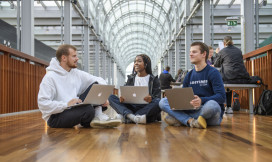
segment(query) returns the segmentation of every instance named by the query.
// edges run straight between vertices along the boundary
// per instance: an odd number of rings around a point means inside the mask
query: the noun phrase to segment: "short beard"
[[[77,68],[77,64],[73,65],[68,62],[67,64],[69,68]]]

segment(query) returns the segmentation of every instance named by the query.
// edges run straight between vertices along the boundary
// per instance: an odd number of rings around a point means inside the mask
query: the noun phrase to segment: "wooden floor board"
[[[168,126],[163,122],[154,123],[145,125],[127,124],[123,124],[115,129],[97,129],[77,127],[68,129],[59,129],[49,128],[41,118],[39,111],[34,113],[24,114],[4,117],[0,117],[0,161],[6,161],[10,162],[15,161],[62,161],[121,162],[148,162],[189,161],[207,161],[222,162],[226,161],[230,162],[239,161],[251,161],[256,162],[271,161],[272,145],[272,116],[255,116],[244,113],[238,113],[231,115],[225,115],[223,120],[221,126],[208,127],[208,129],[194,129],[186,127],[174,127]]]

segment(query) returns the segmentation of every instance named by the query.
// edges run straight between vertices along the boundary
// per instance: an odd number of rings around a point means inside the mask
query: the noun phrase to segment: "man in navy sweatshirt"
[[[195,110],[171,110],[167,98],[161,99],[159,105],[162,110],[168,114],[165,118],[165,122],[169,125],[180,126],[181,124],[192,127],[197,128],[205,128],[209,125],[220,125],[223,117],[224,109],[223,104],[225,100],[225,92],[223,84],[222,78],[218,70],[210,66],[207,66],[206,62],[208,58],[209,54],[209,49],[207,45],[201,42],[195,42],[191,44],[190,53],[190,60],[194,67],[186,76],[183,83],[183,87],[192,87],[195,95],[193,100],[189,103],[194,106]]]

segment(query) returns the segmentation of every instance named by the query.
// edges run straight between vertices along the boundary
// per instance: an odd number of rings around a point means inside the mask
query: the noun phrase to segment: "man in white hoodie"
[[[85,98],[89,90],[94,83],[102,84],[106,84],[105,80],[99,77],[97,77],[83,71],[77,69],[77,62],[78,60],[76,48],[72,45],[64,44],[59,47],[56,53],[56,57],[50,61],[50,65],[46,68],[47,72],[42,81],[40,85],[40,89],[38,95],[38,105],[40,110],[42,114],[43,119],[47,122],[50,127],[57,128],[69,128],[79,124],[85,127],[95,126],[110,127],[115,127],[120,125],[121,121],[109,119],[109,117],[102,113],[102,107],[100,106],[95,108],[91,105],[85,105],[73,107],[69,107],[82,102]],[[101,105],[105,107],[108,106],[108,101],[107,100],[104,105]]]

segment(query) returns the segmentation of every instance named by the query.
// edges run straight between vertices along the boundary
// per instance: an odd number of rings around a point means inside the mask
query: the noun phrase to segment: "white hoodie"
[[[95,82],[98,82],[98,84],[106,84],[106,82],[103,78],[97,77],[83,71],[79,70],[75,68],[70,70],[70,73],[61,67],[59,62],[56,58],[52,58],[49,67],[46,68],[47,72],[42,81],[40,85],[38,96],[38,104],[39,108],[42,113],[42,117],[46,122],[51,115],[63,112],[67,108],[69,100],[76,98],[82,94],[89,86]]]

